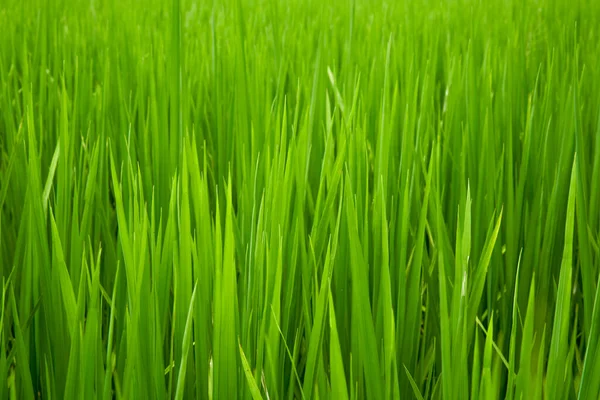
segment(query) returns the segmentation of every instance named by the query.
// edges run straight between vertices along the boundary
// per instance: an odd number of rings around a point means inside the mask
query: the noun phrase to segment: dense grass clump
[[[0,312],[0,399],[164,399],[168,398],[229,399],[599,399],[600,390],[600,2],[593,0],[419,0],[415,1],[317,0],[4,0],[0,2],[0,265],[2,277]]]

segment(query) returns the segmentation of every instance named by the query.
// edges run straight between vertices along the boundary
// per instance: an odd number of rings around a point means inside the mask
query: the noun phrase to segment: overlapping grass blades
[[[0,398],[294,399],[418,398],[599,399],[600,247],[600,5],[590,0],[398,1],[335,0],[327,4],[311,0],[151,0],[143,5],[134,1],[6,0],[0,6],[0,262],[3,277],[0,310]]]

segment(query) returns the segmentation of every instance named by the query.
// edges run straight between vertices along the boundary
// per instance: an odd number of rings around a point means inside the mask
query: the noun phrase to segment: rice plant
[[[594,0],[211,0],[3,0],[0,4],[0,265],[2,277],[0,312],[0,399],[7,399],[510,399],[600,399],[600,3]]]

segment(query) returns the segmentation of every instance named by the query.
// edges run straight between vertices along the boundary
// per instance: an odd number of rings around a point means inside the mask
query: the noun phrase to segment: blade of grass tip
[[[187,161],[187,157],[183,157],[181,162],[182,166],[180,179],[179,206],[179,262],[174,265],[174,273],[175,279],[174,294],[177,305],[175,308],[177,311],[174,316],[175,332],[175,340],[177,344],[183,339],[186,321],[185,310],[189,303],[191,296],[192,269],[191,262],[192,253],[191,250],[191,228],[189,182]],[[176,346],[174,355],[177,363],[181,358],[181,349]]]
[[[472,233],[472,200],[470,192],[470,183],[467,181],[467,190],[464,209],[464,218],[461,224],[457,224],[455,275],[454,284],[452,316],[455,324],[454,328],[455,334],[458,339],[464,316],[465,303],[468,287],[468,265],[471,257]],[[460,219],[461,215],[459,210],[458,218]]]
[[[297,385],[291,381],[288,388],[288,392],[287,396],[288,400],[298,399],[296,398],[306,399],[302,390],[302,384],[296,369],[294,366],[293,370],[296,377]],[[292,351],[290,356],[289,356],[293,364],[297,365],[300,359],[300,353],[302,349],[302,341],[303,341],[301,332],[297,330],[294,336],[294,342]],[[298,396],[298,392],[300,392],[300,396]]]
[[[554,319],[549,352],[546,385],[546,393],[553,393],[560,397],[564,394],[564,370],[569,348],[568,342],[569,338],[569,328],[571,316],[571,299],[573,255],[574,217],[577,186],[576,171],[576,162],[577,156],[575,156],[572,169],[568,199],[566,220],[565,227],[565,237],[563,254],[560,272]]]
[[[46,384],[46,390],[45,390],[47,394],[41,396],[52,400],[52,398],[56,397],[55,392],[55,383],[54,385],[55,380],[48,364],[48,360],[46,357],[44,360],[44,373]],[[0,395],[5,395],[1,398],[7,398],[6,394],[0,391]]]
[[[443,232],[443,216],[439,197],[437,203],[437,230],[439,235],[438,239],[440,247],[438,253],[438,270],[439,292],[440,321],[441,363],[441,378],[442,396],[447,399],[452,399],[453,387],[453,383],[451,377],[452,356],[451,351],[451,342],[449,321],[446,273],[443,239],[440,234]]]
[[[532,376],[534,376],[534,396],[531,398],[538,399],[542,398],[543,388],[545,376],[544,375],[544,367],[546,362],[544,352],[540,350],[538,353],[538,358],[536,368],[536,373]],[[540,349],[546,349],[546,328],[542,332],[542,337],[541,342]]]
[[[492,346],[501,362],[508,371],[509,367],[509,363],[508,362],[502,353],[502,351],[500,347],[492,340]],[[476,318],[476,323],[487,336],[488,332],[479,318]]]
[[[421,284],[423,273],[423,260],[426,249],[426,235],[427,217],[429,208],[434,157],[432,152],[425,182],[425,188],[419,214],[416,241],[412,261],[406,271],[406,294],[400,293],[398,294],[405,296],[405,308],[403,332],[402,331],[403,341],[402,345],[403,357],[402,362],[413,368],[420,333],[421,315],[422,311]]]
[[[261,400],[263,399],[258,386],[252,372],[242,348],[241,343],[238,343],[241,362],[242,362],[242,366],[245,374],[250,392],[254,400]]]
[[[113,398],[113,395],[111,386],[113,371],[113,346],[114,328],[116,304],[116,298],[119,279],[120,265],[121,264],[117,263],[113,287],[113,292],[110,307],[109,325],[106,355],[106,367],[103,391],[103,399],[106,400]]]
[[[10,292],[12,312],[14,320],[14,330],[16,346],[16,357],[19,361],[17,364],[17,370],[21,380],[21,388],[22,392],[19,393],[19,397],[23,395],[22,399],[31,400],[35,399],[29,364],[27,361],[29,358],[23,336],[19,319],[14,293],[14,290],[11,284]]]
[[[300,394],[300,398],[304,400],[305,398],[304,394],[302,390],[302,383],[297,369],[295,360],[297,359],[298,355],[298,350],[297,346],[298,342],[298,336],[296,336],[294,347],[294,353],[291,352],[286,340],[280,327],[276,320],[274,320],[275,325],[276,325],[288,356],[290,361],[292,365],[292,370],[297,383]],[[290,389],[294,388],[294,382],[290,380]]]
[[[414,380],[407,367],[404,364],[404,368],[406,375],[413,390],[413,392],[417,400],[424,400],[423,396],[420,391],[418,387],[418,386]]]
[[[534,391],[531,386],[532,366],[532,355],[534,343],[535,299],[535,275],[533,275],[531,282],[525,320],[521,337],[521,345],[519,369],[516,380],[516,388],[515,397],[518,399],[524,399],[533,398]]]
[[[171,45],[169,58],[170,62],[170,79],[171,113],[170,118],[171,124],[170,128],[171,134],[171,167],[176,168],[182,155],[183,139],[181,100],[182,88],[182,83],[181,52],[182,48],[181,41],[181,0],[172,0]]]
[[[483,325],[481,325],[482,329],[486,335],[486,340],[485,340],[483,361],[480,387],[479,391],[479,395],[485,398],[490,398],[490,392],[492,385],[492,368],[493,344],[494,322],[493,313],[490,318],[489,326],[487,332],[483,329]]]
[[[137,274],[134,270],[134,257],[129,234],[128,221],[123,202],[123,198],[121,186],[118,180],[113,154],[111,149],[110,154],[110,164],[113,187],[116,207],[118,232],[125,262],[125,269],[129,296],[135,296],[135,286],[136,288],[135,279]]]
[[[378,302],[378,309],[383,321],[383,334],[378,334],[378,336],[383,336],[384,352],[384,371],[386,387],[386,398],[390,398],[393,390],[394,379],[397,379],[397,374],[392,371],[395,360],[395,329],[390,272],[389,249],[389,227],[385,203],[385,194],[381,177],[380,181],[379,200],[381,223],[381,263],[380,290]]]
[[[237,389],[237,362],[236,339],[238,304],[236,282],[235,245],[233,231],[233,212],[231,179],[227,187],[227,204],[224,243],[221,241],[219,208],[217,205],[215,242],[216,248],[217,271],[215,285],[215,295],[216,299],[214,321],[215,348],[214,357],[214,386],[216,398],[237,398],[238,394]]]
[[[340,346],[334,307],[333,300],[330,292],[329,295],[329,313],[330,335],[330,371],[331,390],[332,398],[340,400],[347,400],[348,398],[347,386],[342,355]]]
[[[209,378],[209,386],[212,381],[214,392],[219,393],[220,389],[220,383],[221,357],[223,336],[221,331],[222,307],[222,298],[221,294],[222,288],[222,271],[223,245],[221,222],[221,214],[219,201],[215,201],[215,226],[214,230],[215,262],[215,287],[213,292],[214,298],[214,307],[213,338],[214,342],[213,347],[213,364],[212,379]]]
[[[384,387],[379,359],[377,342],[371,309],[366,262],[361,250],[363,247],[359,238],[357,211],[354,202],[350,180],[347,178],[344,193],[344,203],[346,211],[346,218],[351,259],[352,301],[356,306],[357,313],[352,316],[357,319],[359,348],[364,357],[363,372],[365,376],[367,394],[369,398],[383,399],[382,387]]]
[[[588,181],[586,168],[588,164],[585,159],[585,155],[583,134],[579,126],[579,119],[577,113],[577,89],[574,92],[574,118],[576,134],[576,165],[577,193],[577,197],[575,207],[575,211],[577,226],[578,252],[582,286],[581,293],[583,297],[584,329],[585,335],[589,337],[591,329],[592,322],[593,302],[592,297],[595,290],[594,285],[594,274],[590,244],[590,239],[588,233],[588,223],[589,219],[588,212],[588,191],[586,187]]]
[[[277,249],[277,259],[275,267],[275,273],[274,282],[272,290],[271,301],[269,307],[271,311],[268,332],[265,339],[267,358],[267,364],[266,371],[267,379],[271,378],[271,382],[280,382],[279,371],[281,369],[280,362],[279,351],[281,347],[280,342],[281,337],[277,326],[281,317],[281,294],[283,267],[283,254],[284,250],[283,243],[283,236],[281,232],[281,227],[279,227],[278,241],[278,245],[272,247]],[[277,397],[277,391],[274,391],[273,396]],[[276,388],[271,389],[276,390]]]
[[[481,257],[478,263],[471,286],[472,287],[469,300],[469,306],[467,320],[469,323],[475,320],[476,313],[481,301],[481,299],[485,285],[487,272],[489,267],[493,251],[497,240],[501,225],[503,213],[503,210],[501,210],[494,227],[492,231],[488,230],[488,233],[482,253]],[[490,222],[490,228],[492,227],[493,219]]]
[[[471,385],[471,399],[479,399],[479,388],[481,380],[481,366],[480,353],[479,334],[477,330],[475,333],[474,351],[472,364]]]
[[[43,194],[43,207],[44,215],[46,215],[50,193],[56,170],[60,153],[60,142],[58,142],[55,149],[49,169],[47,179],[44,187]]]
[[[514,388],[516,373],[515,369],[516,359],[515,361],[516,355],[517,327],[518,319],[517,321],[518,305],[519,279],[521,276],[520,272],[521,268],[521,260],[522,252],[521,252],[518,259],[516,279],[515,288],[513,296],[512,318],[511,325],[511,331],[509,341],[509,361],[508,378],[506,400],[512,400],[514,397]]]
[[[317,299],[316,310],[310,335],[308,352],[302,392],[306,399],[311,399],[314,386],[314,381],[316,374],[317,359],[320,355],[321,345],[323,338],[324,325],[324,320],[326,312],[327,301],[329,297],[330,283],[335,256],[337,248],[341,218],[342,199],[340,198],[338,207],[337,220],[334,235],[328,242],[327,249],[320,286]]]
[[[307,361],[304,378],[303,391],[307,400],[312,398],[314,386],[314,382],[317,372],[317,359],[319,356],[323,337],[324,325],[324,321],[327,303],[329,286],[329,277],[333,262],[331,259],[331,244],[329,244],[327,250],[325,261],[316,307],[316,311],[310,336],[308,346],[308,350]]]
[[[192,196],[193,212],[195,219],[195,232],[197,248],[193,251],[196,257],[193,263],[193,275],[198,281],[199,286],[194,324],[195,336],[195,356],[196,394],[201,398],[206,398],[208,394],[208,371],[212,336],[210,330],[212,323],[212,292],[214,263],[213,258],[213,250],[214,246],[212,237],[211,214],[208,197],[208,189],[206,176],[201,176],[201,171],[198,160],[195,142],[191,146],[187,146],[188,160],[190,175],[190,186],[194,188],[196,194]]]
[[[89,292],[90,300],[85,321],[85,325],[82,344],[82,351],[85,355],[82,361],[82,365],[80,371],[80,377],[82,385],[83,398],[98,398],[96,388],[98,383],[97,379],[96,369],[99,359],[101,359],[99,343],[101,322],[101,315],[98,303],[100,298],[99,285],[99,275],[95,272]],[[90,267],[86,259],[83,266],[87,269]],[[94,267],[94,262],[92,258],[91,270],[93,271]],[[98,256],[100,258],[100,251]]]
[[[57,269],[60,281],[60,286],[62,294],[63,304],[67,318],[70,336],[76,334],[75,329],[77,321],[77,304],[71,279],[65,263],[62,247],[58,231],[52,209],[50,215],[51,228],[52,234],[53,256],[55,259],[52,266]]]
[[[579,387],[578,399],[583,400],[593,398],[598,398],[600,395],[600,379],[596,378],[600,375],[600,357],[598,357],[599,340],[598,331],[600,328],[600,281],[597,286],[594,303],[594,307],[592,317],[592,324],[585,354]]]
[[[83,341],[84,339],[83,334],[85,315],[85,301],[87,293],[87,270],[85,267],[80,269],[80,284],[78,289],[77,300],[77,309],[75,314],[77,317],[76,325],[72,334],[68,365],[67,377],[65,387],[65,398],[82,398],[84,388],[82,382],[82,373],[85,362],[83,359],[84,355]]]
[[[191,339],[192,321],[194,313],[196,291],[197,287],[197,283],[196,281],[191,297],[183,336],[182,347],[182,355],[177,382],[175,395],[175,399],[179,400],[183,399],[184,393],[184,388],[187,365],[187,361],[191,344]]]

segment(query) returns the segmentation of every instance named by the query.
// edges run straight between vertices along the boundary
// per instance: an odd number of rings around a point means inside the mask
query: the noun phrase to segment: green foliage
[[[0,6],[0,261],[2,284],[0,308],[0,399],[308,399],[598,399],[600,393],[600,3],[590,0],[487,1],[245,0],[123,0],[3,0]]]

